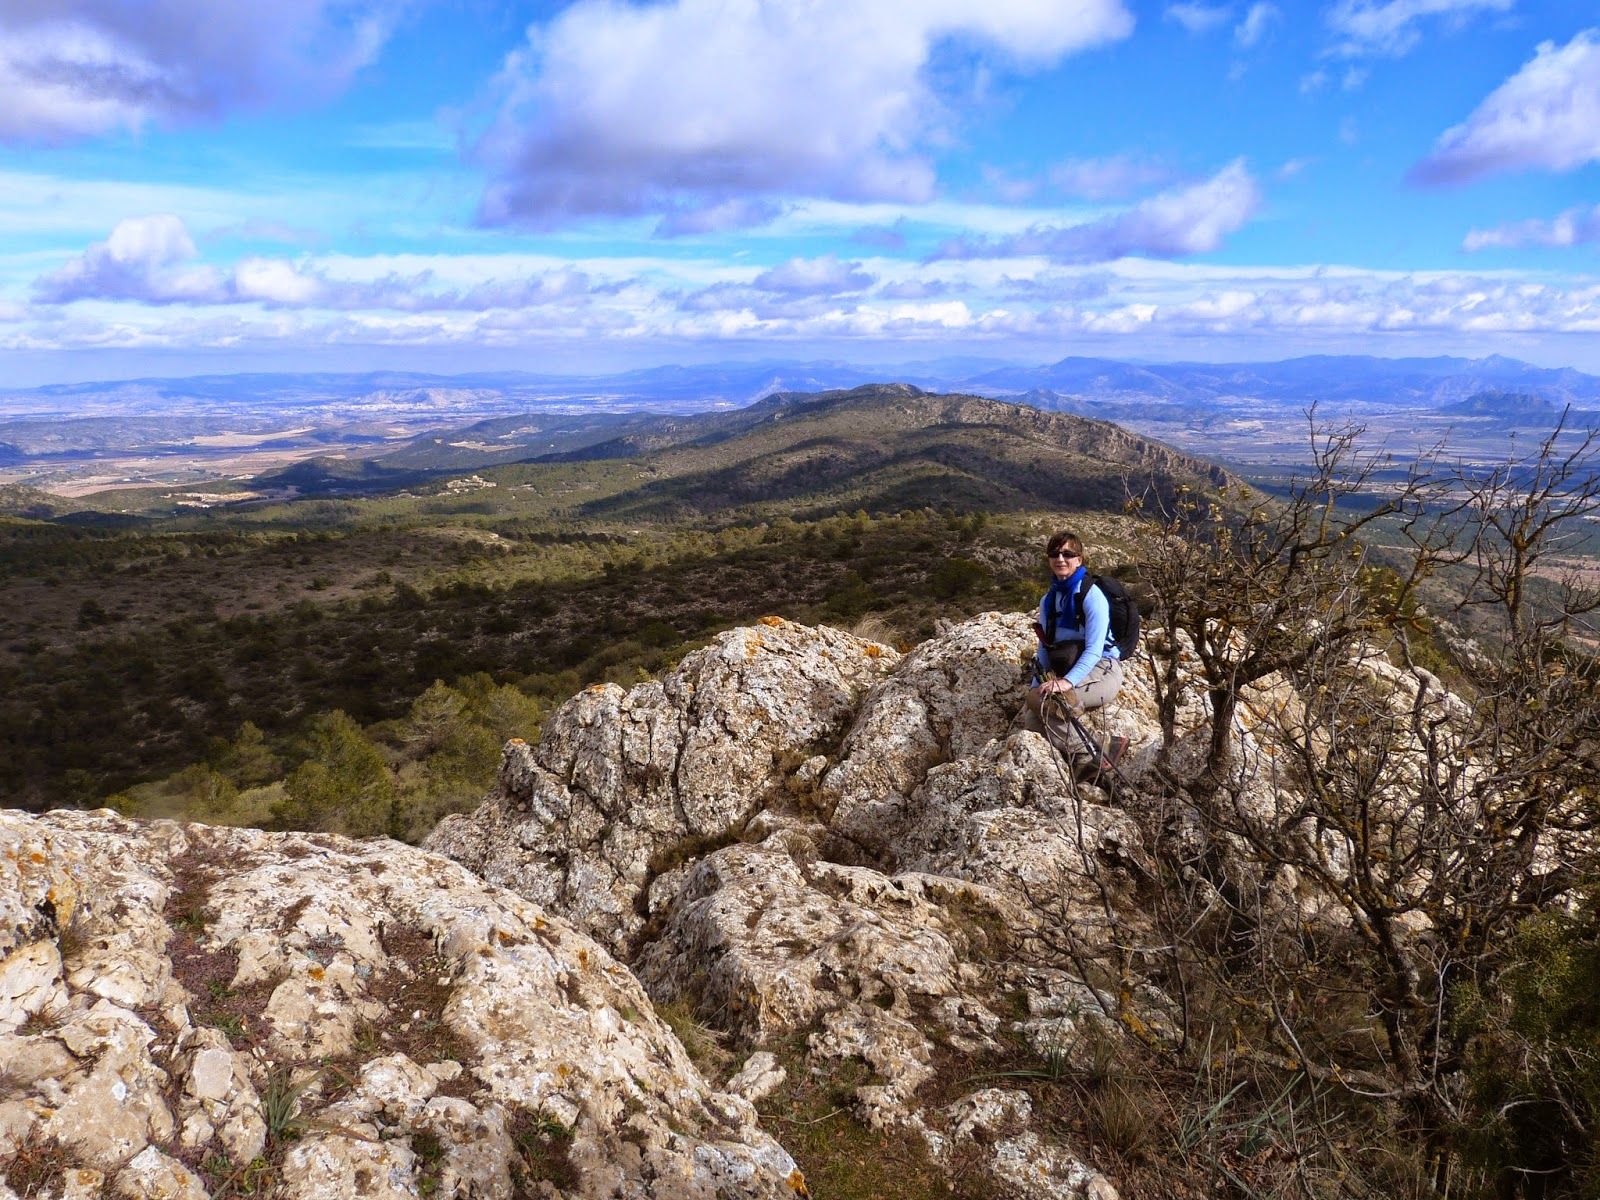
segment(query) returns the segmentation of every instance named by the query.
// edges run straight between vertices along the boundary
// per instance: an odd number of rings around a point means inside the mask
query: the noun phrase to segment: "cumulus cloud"
[[[1056,165],[1050,171],[1051,182],[1065,194],[1097,201],[1121,199],[1152,187],[1168,183],[1173,177],[1172,169],[1158,162],[1130,155],[1116,155],[1103,158],[1086,158],[1070,159]]]
[[[1202,3],[1185,2],[1168,4],[1164,11],[1165,18],[1180,24],[1191,33],[1198,34],[1208,32],[1229,22],[1234,14],[1230,5],[1210,5]]]
[[[790,294],[831,294],[861,290],[872,286],[874,278],[860,269],[860,263],[842,261],[832,254],[812,259],[795,258],[777,267],[761,273],[754,281],[754,286],[765,290]]]
[[[888,300],[911,300],[916,301],[943,298],[955,293],[967,290],[965,285],[935,278],[908,279],[882,285],[874,293],[874,298]]]
[[[1243,19],[1234,29],[1233,36],[1236,45],[1242,48],[1248,48],[1255,45],[1265,37],[1273,23],[1281,19],[1282,14],[1277,6],[1264,0],[1253,3]]]
[[[1340,0],[1328,12],[1327,23],[1339,40],[1335,48],[1338,53],[1354,56],[1371,55],[1400,56],[1410,51],[1420,39],[1419,25],[1427,18],[1441,18],[1458,24],[1479,13],[1506,13],[1515,6],[1515,0]]]
[[[382,49],[404,0],[230,0],[153,0],[135,5],[122,0],[0,0],[0,140],[53,142],[118,129],[137,129],[149,122],[173,122],[209,117],[237,109],[301,103],[335,94]]]
[[[1261,197],[1259,187],[1242,160],[1236,160],[1209,179],[1152,197],[1125,211],[1079,225],[1063,227],[1036,226],[1020,234],[992,239],[960,239],[942,248],[939,257],[971,258],[1039,255],[1064,263],[1096,263],[1133,255],[1173,259],[1216,250],[1227,235],[1242,227],[1258,210]]]
[[[1022,69],[1045,66],[1074,51],[1127,36],[1134,22],[1121,0],[956,0],[906,6],[895,0],[678,0],[639,6],[611,0],[579,0],[545,25],[530,29],[528,45],[507,58],[496,84],[497,115],[477,150],[493,177],[478,212],[484,223],[547,227],[578,216],[713,212],[744,200],[792,195],[854,200],[925,201],[933,192],[934,168],[922,148],[948,117],[931,91],[925,68],[938,45],[957,37]],[[668,217],[664,233],[677,230],[686,218]]]
[[[1463,123],[1442,133],[1432,153],[1412,170],[1412,177],[1421,183],[1457,184],[1499,172],[1540,168],[1563,172],[1600,159],[1600,30],[1580,31],[1565,47],[1547,41],[1538,46],[1534,58],[1492,92]]]
[[[1488,230],[1473,229],[1463,241],[1463,249],[1473,251],[1494,248],[1520,248],[1529,246],[1568,247],[1585,243],[1600,242],[1600,204],[1593,208],[1572,208],[1549,220],[1533,219],[1503,224]]]
[[[82,255],[35,282],[35,298],[44,303],[65,303],[82,299],[130,300],[155,304],[214,301],[224,294],[221,277],[213,268],[195,264],[199,252],[182,221],[176,216],[163,214],[120,221],[106,240],[89,247]]]

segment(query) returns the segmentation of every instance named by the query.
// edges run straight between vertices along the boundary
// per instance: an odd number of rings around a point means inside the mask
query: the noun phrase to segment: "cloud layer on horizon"
[[[1600,332],[1600,280],[1588,277],[1539,284],[1490,272],[1377,272],[1352,268],[1200,266],[1135,256],[1098,266],[1053,263],[1041,254],[1003,259],[947,259],[922,263],[886,258],[797,257],[766,268],[660,259],[650,262],[586,259],[565,263],[480,255],[469,266],[450,256],[243,258],[230,265],[204,262],[189,230],[174,216],[153,216],[121,222],[110,236],[37,279],[31,311],[0,309],[0,347],[13,350],[162,345],[291,347],[321,345],[533,347],[572,337],[665,346],[747,341],[848,343],[885,337],[968,348],[1085,337],[1141,340],[1233,337],[1296,338],[1553,335]]]

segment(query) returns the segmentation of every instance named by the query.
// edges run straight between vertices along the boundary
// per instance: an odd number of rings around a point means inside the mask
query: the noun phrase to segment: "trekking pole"
[[[1131,783],[1120,771],[1116,762],[1111,759],[1100,742],[1093,736],[1071,709],[1057,694],[1042,698],[1041,707],[1041,718],[1053,714],[1058,721],[1063,717],[1069,723],[1093,758],[1097,774],[1103,775],[1109,772],[1126,787],[1131,788]],[[1039,644],[1048,654],[1048,649],[1043,628],[1037,620],[1032,624]]]
[[[1069,711],[1066,718],[1094,757],[1097,773],[1103,776],[1108,773],[1126,787],[1131,788],[1132,784],[1120,770],[1118,763],[1107,754],[1102,744],[1094,738],[1078,717]]]

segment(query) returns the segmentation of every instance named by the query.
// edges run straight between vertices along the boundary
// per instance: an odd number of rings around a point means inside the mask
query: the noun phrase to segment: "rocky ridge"
[[[1017,1055],[1085,1060],[1108,1025],[1136,1020],[1141,1037],[1161,1038],[1174,1004],[1147,981],[1116,997],[1084,972],[1022,950],[1051,930],[1070,929],[1085,953],[1142,932],[1140,830],[1106,789],[1077,777],[1037,735],[1013,731],[1021,664],[1034,644],[1028,615],[988,613],[949,629],[910,652],[773,618],[724,634],[659,682],[589,688],[548,719],[539,744],[508,743],[497,788],[474,814],[446,819],[420,851],[389,842],[126,821],[109,814],[0,815],[0,1156],[12,1195],[196,1196],[270,1188],[289,1196],[781,1197],[807,1194],[781,1110],[786,1090],[814,1078],[850,1080],[844,1105],[862,1126],[901,1139],[974,1195],[1115,1198],[1116,1188],[1022,1090],[973,1065]],[[1129,779],[1156,770],[1160,738],[1151,671],[1142,657],[1117,704],[1093,728],[1130,736]],[[1286,688],[1263,686],[1239,707],[1241,758],[1268,789],[1273,750],[1267,727],[1294,710]],[[697,1067],[658,1012],[692,1014],[731,1051]],[[1204,702],[1193,688],[1181,695],[1171,765],[1199,752],[1207,734]]]
[[[949,629],[906,655],[830,630],[812,630],[773,618],[723,636],[659,684],[590,689],[548,720],[540,746],[507,745],[499,790],[474,814],[446,819],[426,844],[493,880],[554,907],[629,963],[657,1004],[686,1004],[729,1038],[739,1057],[790,1047],[788,1068],[822,1075],[864,1068],[871,1077],[851,1092],[852,1114],[869,1127],[909,1134],[954,1175],[977,1167],[994,1195],[1114,1197],[1115,1186],[1033,1121],[1026,1092],[980,1085],[949,1098],[946,1063],[1001,1057],[1021,1042],[1038,1055],[1085,1055],[1120,1005],[1073,974],[1010,952],[1044,921],[1072,923],[1087,942],[1140,930],[1137,828],[1101,788],[1079,781],[1041,737],[1011,730],[1021,699],[1021,665],[1035,645],[1029,616],[989,613]],[[1160,737],[1151,678],[1135,669],[1115,711],[1095,720],[1094,732],[1131,737],[1130,778],[1152,768]],[[1183,697],[1179,758],[1204,737],[1204,709],[1198,694]],[[1140,1021],[1152,1030],[1165,1024],[1166,999],[1151,989]],[[697,753],[723,738],[719,758]]]

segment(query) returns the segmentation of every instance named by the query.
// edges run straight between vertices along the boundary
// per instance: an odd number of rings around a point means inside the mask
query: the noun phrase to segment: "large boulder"
[[[122,820],[111,813],[61,813],[35,818],[0,812],[0,949],[0,1175],[21,1195],[201,1196],[228,1191],[290,1196],[579,1197],[796,1197],[805,1185],[788,1153],[760,1128],[750,1101],[707,1084],[627,968],[565,921],[439,856],[393,843]]]
[[[1137,902],[1139,833],[1103,790],[1083,784],[1041,737],[1014,728],[1034,636],[1027,616],[988,613],[951,628],[904,657],[836,632],[776,622],[727,634],[658,683],[585,692],[551,718],[539,747],[508,746],[498,787],[474,815],[445,821],[427,844],[558,911],[615,947],[659,1002],[687,1008],[749,1057],[751,1078],[864,1070],[852,1107],[865,1125],[911,1132],[934,1161],[946,1161],[966,1109],[925,1098],[952,1055],[975,1064],[1010,1053],[1018,1040],[1051,1054],[1114,1002],[1081,982],[1009,964],[1044,922],[1080,919],[1099,945],[1145,927]],[[1057,1195],[1115,1192],[1065,1146],[1033,1130],[1009,1150],[1039,1144]],[[1132,710],[1096,716],[1095,735],[1126,730],[1147,769],[1159,739],[1152,702],[1137,687]],[[992,1171],[1003,1189],[1006,1167],[998,1157]]]
[[[554,910],[618,951],[669,900],[692,858],[737,839],[746,823],[786,791],[786,781],[811,758],[829,751],[844,734],[859,699],[899,658],[895,650],[830,629],[809,629],[778,618],[765,618],[756,627],[734,630],[687,657],[671,676],[626,691],[614,685],[590,687],[549,718],[538,747],[514,741],[504,749],[500,787],[476,812],[442,821],[425,845]]]

